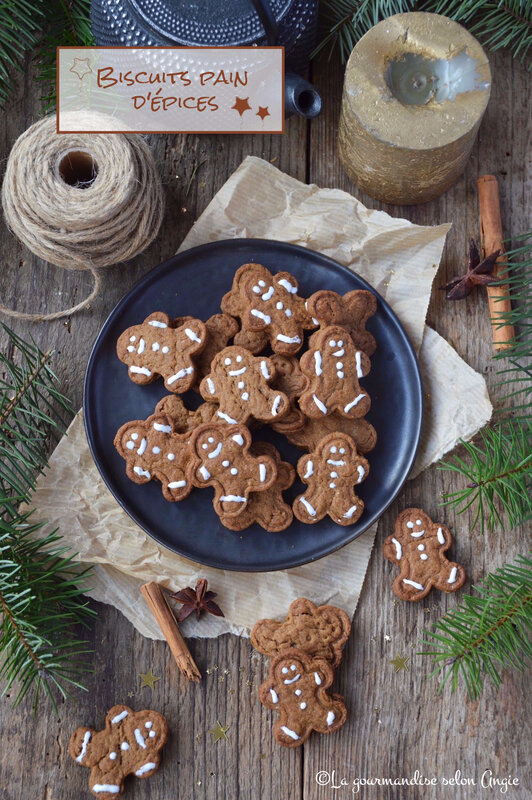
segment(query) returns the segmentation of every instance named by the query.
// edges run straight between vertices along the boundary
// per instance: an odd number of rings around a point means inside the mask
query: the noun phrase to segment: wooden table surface
[[[526,550],[528,537],[524,529],[482,535],[470,527],[471,517],[437,509],[441,494],[462,484],[434,466],[406,486],[379,524],[377,540],[354,620],[353,631],[336,678],[337,691],[345,695],[350,718],[342,730],[331,737],[314,735],[306,746],[292,750],[281,749],[272,738],[272,714],[260,706],[256,690],[266,675],[266,659],[252,651],[249,640],[225,634],[216,640],[191,640],[190,648],[205,677],[200,685],[189,684],[180,676],[166,644],[143,638],[117,610],[95,603],[98,616],[90,632],[93,674],[87,676],[88,693],[77,692],[77,702],[61,702],[58,721],[44,702],[34,719],[29,701],[13,709],[8,696],[0,702],[0,800],[76,800],[87,796],[88,771],[73,764],[67,749],[69,735],[78,724],[101,727],[107,710],[115,703],[130,703],[134,708],[153,707],[166,715],[173,733],[158,774],[145,782],[129,778],[126,795],[131,800],[252,800],[325,800],[350,797],[352,787],[332,788],[343,779],[414,776],[416,769],[427,778],[453,779],[458,769],[466,786],[363,788],[359,796],[395,800],[499,797],[499,789],[480,787],[481,774],[488,769],[499,779],[517,775],[521,787],[509,789],[506,798],[530,798],[530,772],[526,773],[530,739],[530,711],[526,703],[527,676],[508,672],[498,695],[488,683],[479,702],[469,702],[463,689],[437,695],[437,682],[428,679],[431,661],[415,655],[424,627],[460,601],[460,593],[448,597],[436,592],[418,604],[395,602],[390,587],[392,570],[379,549],[400,509],[417,504],[449,524],[455,535],[454,556],[469,574],[464,591],[488,572]],[[357,190],[345,175],[336,154],[336,136],[342,86],[342,69],[336,63],[314,65],[315,80],[324,98],[324,113],[312,122],[291,118],[284,135],[155,135],[150,138],[166,189],[167,207],[163,227],[154,245],[132,262],[106,271],[103,294],[85,312],[51,323],[12,323],[16,333],[33,336],[42,349],[55,348],[54,367],[75,407],[81,404],[83,374],[91,345],[108,313],[139,277],[172,254],[210,200],[247,154],[259,155],[301,181],[348,190],[369,206],[423,225],[453,222],[426,321],[445,337],[471,366],[485,375],[497,403],[487,303],[481,291],[462,302],[447,303],[437,287],[463,268],[469,237],[479,235],[476,177],[489,172],[498,176],[506,236],[529,229],[530,159],[529,73],[506,53],[490,54],[494,82],[491,100],[470,160],[460,181],[440,199],[418,207],[385,207]],[[1,236],[0,297],[5,304],[23,310],[55,310],[77,302],[90,291],[90,277],[47,266],[22,247],[3,225]],[[2,167],[15,139],[39,117],[38,87],[28,67],[11,104],[0,120]],[[154,689],[139,689],[139,674],[151,668],[160,679]],[[227,740],[214,744],[209,730],[218,720],[229,727]],[[389,661],[398,654],[409,657],[409,670],[396,673]],[[329,785],[317,785],[318,772],[332,774]],[[186,187],[195,167],[203,162],[187,196]]]

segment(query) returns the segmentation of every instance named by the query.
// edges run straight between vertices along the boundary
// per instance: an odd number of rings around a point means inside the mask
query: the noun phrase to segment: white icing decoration
[[[292,316],[292,311],[289,309],[285,309],[285,314],[288,318]]]
[[[352,506],[343,514],[344,518],[349,519],[353,516],[357,509],[357,505],[356,504]]]
[[[166,323],[156,320],[150,320],[148,324],[154,327],[162,328],[166,328],[168,327]]]
[[[278,696],[274,689],[270,689],[271,698],[273,703],[278,703]]]
[[[428,555],[426,554],[421,554],[420,557],[422,560],[426,560],[428,559]]]
[[[171,430],[171,426],[170,425],[166,425],[159,423],[153,423],[153,428],[157,431],[170,434]]]
[[[344,377],[344,372],[340,370],[340,371],[337,372],[337,376],[339,379],[343,379]]]
[[[297,668],[296,665],[292,664],[290,668],[291,670],[295,672]]]
[[[284,307],[283,303],[280,301],[279,300],[276,304],[277,311],[278,310],[282,310]]]
[[[420,584],[411,580],[407,579],[403,579],[403,582],[410,585],[419,590],[424,590],[424,587]]]
[[[209,377],[207,377],[206,380],[207,386],[209,390],[210,393],[213,394],[215,393],[215,386],[213,380]]]
[[[185,480],[178,480],[180,481],[175,481],[168,483],[168,488],[171,489],[176,489],[181,488],[187,485]]]
[[[330,448],[330,452],[332,453],[336,453],[337,451],[337,447],[335,446],[331,446]]]
[[[248,368],[244,367],[243,367],[237,370],[231,370],[228,372],[229,376],[234,377],[238,376],[246,372]]]
[[[288,673],[288,669],[287,667],[283,667],[282,669],[282,673],[284,674]]]
[[[266,325],[269,325],[271,322],[271,317],[268,315],[256,309],[252,309],[250,313],[258,318],[263,320]]]
[[[138,440],[139,434],[137,433],[133,433],[131,436],[131,437],[134,441]]]
[[[237,475],[238,473],[238,469],[234,467],[230,469],[230,473],[233,475]]]
[[[412,532],[411,535],[414,538],[418,538],[424,535],[425,531],[424,528],[422,531],[416,532]]]
[[[128,347],[127,345],[127,351],[130,352],[135,352],[136,350],[136,349],[133,345],[129,345]]]
[[[137,453],[139,456],[143,455],[146,449],[147,444],[147,440],[143,437],[140,445],[137,451]]]
[[[198,471],[199,471],[204,480],[208,480],[210,477],[210,473],[206,467],[205,466],[201,466]]]
[[[296,689],[294,693],[295,693],[296,696],[300,696],[302,694],[302,690],[298,689]]]
[[[218,409],[217,414],[218,416],[226,421],[231,424],[237,424],[237,421],[229,416],[229,415],[219,410]]]
[[[81,764],[83,759],[86,754],[88,744],[91,738],[91,731],[86,731],[82,743],[82,747],[80,753],[77,757],[76,761]]]
[[[135,374],[143,374],[149,377],[153,373],[146,367],[141,367],[133,365],[129,367],[129,371]]]
[[[334,723],[335,717],[335,713],[331,710],[330,710],[327,715],[326,721],[328,726],[330,726]]]
[[[248,401],[249,399],[249,394],[248,392],[244,392],[241,396],[241,399],[245,401]]]
[[[128,716],[128,712],[129,711],[125,710],[124,711],[117,715],[111,720],[112,724],[116,724],[120,722],[123,719]]]
[[[154,342],[152,345],[152,350],[156,352],[157,351],[160,349],[160,345],[158,342]]]
[[[110,752],[109,755],[110,760],[116,760],[117,756],[117,753],[113,751],[114,752]]]
[[[259,286],[261,287],[265,287],[266,285],[265,281],[262,279],[261,278],[258,282]]]
[[[300,737],[293,731],[286,726],[282,725],[284,726],[281,726],[281,729],[286,735],[295,740],[298,740]]]
[[[150,738],[154,738],[156,736],[156,732],[152,730],[151,732],[150,730],[149,736]]]
[[[151,478],[151,474],[148,470],[144,470],[139,466],[134,466],[133,470],[137,475],[141,477],[144,476],[148,478],[149,479]]]
[[[121,745],[121,750],[126,751],[130,749],[128,742],[122,742]]]
[[[297,336],[290,337],[283,334],[278,334],[276,337],[277,340],[287,343],[301,343],[301,341],[300,337],[296,335]]]
[[[319,320],[314,317],[311,317],[312,321],[315,326],[319,326]]]
[[[410,529],[412,529],[414,527],[414,523],[410,521],[406,523],[406,526]]]
[[[366,397],[365,393],[361,393],[353,400],[344,407],[344,413],[348,413],[351,408],[355,406],[365,397]]]
[[[277,395],[274,400],[272,406],[271,412],[274,417],[278,414],[278,409],[281,402],[281,396]]]
[[[345,466],[346,462],[343,460],[327,459],[327,463],[334,466]]]
[[[245,387],[245,383],[244,381],[240,381],[237,383],[237,387],[240,389],[243,389]]]
[[[331,471],[330,476],[331,478],[335,478],[338,477],[338,473],[335,471]]]
[[[330,340],[329,342],[329,346],[333,348],[334,346],[335,348],[337,344],[336,340]]]
[[[325,404],[314,394],[313,395],[313,399],[315,404],[322,413],[327,414],[327,408]]]
[[[157,455],[158,454],[160,453],[160,448],[158,446],[154,446],[152,449],[152,453]]]
[[[260,364],[260,366],[262,374],[266,380],[269,380],[270,378],[271,377],[267,367],[267,362],[263,359]]]
[[[247,501],[245,497],[233,495],[226,495],[228,496],[223,496],[220,498],[220,502],[229,502],[246,503]]]
[[[130,337],[129,341],[131,342],[135,342],[136,340],[136,336],[134,335]]]
[[[440,544],[444,544],[445,542],[445,540],[441,527],[439,527],[437,533],[437,537]]]
[[[301,676],[300,673],[298,673],[292,678],[288,679],[288,678],[284,680],[284,684],[289,685],[296,682],[300,679]]]
[[[255,285],[256,286],[253,286],[252,290],[255,294],[259,294],[261,293],[261,289],[259,286]]]
[[[222,462],[222,466],[227,467],[228,467],[230,463],[229,460],[223,460]]]
[[[308,460],[305,473],[303,477],[306,479],[312,476],[314,471],[313,464],[312,460]]]
[[[363,377],[363,373],[361,363],[361,352],[357,351],[355,356],[356,368],[357,375],[358,379]]]
[[[168,453],[167,458],[169,461],[173,461],[175,458],[175,454],[173,453]]]
[[[394,537],[392,537],[392,541],[395,546],[397,560],[400,560],[402,556],[402,547],[400,542]]]
[[[239,446],[243,446],[244,444],[244,440],[241,434],[236,434],[232,436],[232,438]]]
[[[363,480],[365,473],[365,472],[364,468],[360,465],[358,465],[357,469],[359,477],[357,482],[359,483]]]
[[[289,293],[293,294],[297,293],[297,287],[295,287],[286,279],[283,278],[278,280],[279,285],[283,286]]]
[[[447,583],[451,584],[455,582],[456,578],[457,571],[457,567],[453,567],[452,569],[448,580]]]
[[[190,366],[180,370],[175,374],[169,377],[166,382],[170,385],[176,381],[194,372],[194,367]]]
[[[323,370],[322,369],[322,357],[320,352],[316,351],[314,354],[315,366],[315,374],[318,376],[322,375]]]
[[[419,519],[417,520],[416,521],[416,525],[421,525],[422,523],[423,522]]]
[[[231,358],[227,357],[226,357],[224,361],[224,363],[227,367],[228,366],[233,362],[231,362]]]
[[[307,499],[303,496],[299,498],[301,503],[306,509],[310,516],[316,516],[316,511],[314,508]]]
[[[336,483],[332,482],[329,484],[329,488],[335,489],[336,487]]]
[[[425,545],[424,544],[420,544],[419,546],[418,544],[418,550],[423,551],[425,549]]]
[[[131,450],[135,448],[134,442],[130,441],[129,440],[126,444],[127,449]]]
[[[198,338],[197,334],[191,329],[186,327],[185,332],[186,336],[193,341],[194,341],[201,344],[202,340],[199,336]]]
[[[314,674],[315,682],[317,685],[321,685],[322,681],[320,676],[319,673],[315,672]]]
[[[106,784],[94,784],[92,787],[92,791],[97,793],[104,792],[114,794],[118,794],[120,791],[120,786],[116,785]]]
[[[163,346],[162,349],[162,353],[167,354],[169,351],[169,347],[167,346]]]
[[[141,748],[146,749],[146,745],[145,740],[141,733],[140,729],[136,728],[134,732],[135,738],[138,744]]]
[[[259,463],[259,476],[260,482],[264,482],[266,478],[266,467],[263,463]]]
[[[338,357],[340,357],[344,355],[345,351],[344,349],[342,349],[335,351],[333,354],[333,356]],[[339,368],[341,369],[342,368],[341,361],[337,366],[341,367]]]
[[[142,354],[144,352],[145,348],[145,341],[141,336],[138,347],[138,354]]]
[[[300,703],[300,707],[302,710],[306,709],[307,705],[306,702],[302,702]]]
[[[145,721],[145,727],[149,729],[152,728],[153,724],[151,721],[147,721],[146,723]]]
[[[212,452],[208,453],[208,458],[211,459],[215,458],[219,455],[222,450],[223,445],[222,442],[219,442],[215,449]]]
[[[275,291],[273,286],[269,286],[271,287],[263,294],[262,295],[262,300],[264,301],[268,301],[273,296],[274,292]]]
[[[157,764],[153,762],[149,762],[141,766],[137,771],[136,769],[135,775],[139,777],[143,775],[147,772],[156,768]]]

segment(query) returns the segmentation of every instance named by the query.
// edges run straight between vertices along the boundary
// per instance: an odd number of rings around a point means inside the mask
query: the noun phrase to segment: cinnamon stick
[[[500,266],[504,259],[503,236],[498,186],[496,177],[492,175],[483,175],[477,180],[478,188],[481,225],[482,248],[484,257],[498,250],[502,251],[494,268],[494,275],[499,278],[504,278],[505,274],[504,268]],[[500,317],[511,311],[511,304],[508,284],[486,286],[493,334],[494,349],[499,352],[512,347],[515,334],[513,324],[501,324]]]
[[[150,582],[141,586],[141,591],[169,646],[171,651],[182,674],[189,680],[199,682],[201,678],[201,674],[195,662],[179,629],[178,624],[161,587],[155,582]]]

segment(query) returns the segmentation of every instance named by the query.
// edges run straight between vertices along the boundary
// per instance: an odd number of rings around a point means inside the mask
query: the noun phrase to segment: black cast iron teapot
[[[285,47],[285,117],[296,113],[307,118],[315,117],[321,112],[321,97],[314,87],[300,75],[308,65],[317,30],[318,0],[92,0],[91,7],[92,30],[97,46],[224,46],[281,45]]]

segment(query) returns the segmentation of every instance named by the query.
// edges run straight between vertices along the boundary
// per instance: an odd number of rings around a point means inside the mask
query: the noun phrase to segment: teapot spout
[[[308,119],[314,118],[320,114],[322,106],[321,96],[312,84],[302,77],[288,70],[285,74],[285,117],[287,118],[291,116],[295,113]]]

